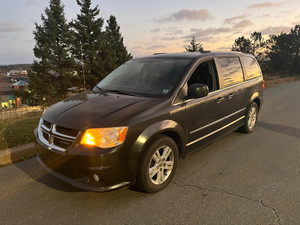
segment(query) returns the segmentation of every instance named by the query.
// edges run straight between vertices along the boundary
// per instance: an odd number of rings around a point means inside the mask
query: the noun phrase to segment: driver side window
[[[219,84],[216,67],[215,63],[213,59],[200,63],[194,71],[189,79],[183,88],[184,96],[187,96],[188,91],[188,87],[189,87],[193,84],[203,84],[208,86],[209,92],[211,92],[215,91],[219,89]]]
[[[218,85],[217,75],[216,68],[214,60],[210,60],[208,61],[202,62],[202,63],[198,65],[198,66],[194,71],[187,83],[188,85],[189,86],[196,83],[203,84],[207,85],[209,89],[209,93],[210,92],[217,90],[219,88]]]

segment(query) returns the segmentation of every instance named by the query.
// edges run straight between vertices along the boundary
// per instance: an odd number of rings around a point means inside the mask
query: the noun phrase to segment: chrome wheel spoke
[[[167,161],[165,164],[164,169],[167,170],[172,170],[173,168],[174,162],[172,161]]]
[[[158,170],[156,165],[155,165],[149,169],[149,176],[151,179],[160,171]]]
[[[164,175],[163,171],[159,171],[157,175],[157,180],[158,184],[159,184],[163,183],[164,179]]]
[[[160,155],[159,151],[156,151],[153,156],[153,161],[154,159],[155,163],[159,163],[161,159],[161,155]]]
[[[166,148],[165,147],[162,155],[162,159],[165,159],[166,160],[169,156],[172,151],[171,148],[167,147]]]

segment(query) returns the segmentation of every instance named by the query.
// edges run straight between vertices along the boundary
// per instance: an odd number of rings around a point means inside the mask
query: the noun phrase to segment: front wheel
[[[253,131],[255,127],[257,121],[258,115],[258,107],[256,102],[252,102],[249,108],[248,109],[245,120],[245,124],[241,127],[241,131],[247,133],[249,133]]]
[[[149,145],[144,154],[142,158],[137,176],[137,180],[136,185],[139,189],[145,192],[156,192],[161,190],[167,186],[170,182],[174,176],[177,165],[178,157],[178,149],[176,144],[172,138],[163,135],[160,135],[156,140]]]

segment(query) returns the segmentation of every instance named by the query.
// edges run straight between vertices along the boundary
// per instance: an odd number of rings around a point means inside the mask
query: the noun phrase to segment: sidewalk
[[[29,158],[36,155],[36,150],[35,143],[31,143],[24,145],[7,149],[5,150],[0,150],[0,166],[6,165],[11,163]]]

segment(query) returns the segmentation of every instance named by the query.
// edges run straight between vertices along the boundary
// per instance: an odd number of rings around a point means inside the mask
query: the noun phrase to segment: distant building
[[[19,108],[23,107],[22,106],[22,102],[21,98],[15,96],[14,94],[14,90],[20,90],[24,91],[28,89],[28,83],[24,81],[20,80],[20,81],[14,83],[9,79],[6,78],[8,77],[0,77],[0,109]]]
[[[11,86],[12,84],[12,83],[9,79],[5,79],[4,77],[0,78],[0,109],[16,108],[16,100]]]
[[[7,74],[8,77],[20,77],[24,76],[27,77],[28,73],[27,71],[22,69],[22,68],[17,69],[19,70],[10,70]]]

